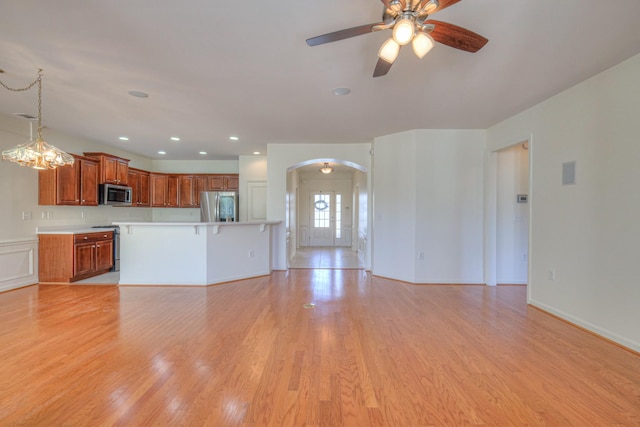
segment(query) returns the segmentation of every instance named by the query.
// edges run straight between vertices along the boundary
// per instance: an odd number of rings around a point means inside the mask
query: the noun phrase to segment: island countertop
[[[48,227],[37,227],[36,232],[37,235],[46,234],[76,234],[97,233],[105,231],[114,231],[117,227],[115,224],[112,228],[104,226],[100,226],[99,228],[95,228],[87,225],[88,226],[70,226]]]
[[[271,255],[272,237],[272,227],[278,225],[282,221],[222,222],[130,222],[122,221],[113,223],[121,228],[120,245],[121,250],[120,285],[173,285],[202,286],[271,274],[272,269]]]

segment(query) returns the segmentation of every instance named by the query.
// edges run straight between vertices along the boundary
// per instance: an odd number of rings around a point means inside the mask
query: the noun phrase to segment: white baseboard
[[[37,251],[38,243],[37,239],[25,239],[19,240],[0,241],[0,292],[18,288],[38,283],[38,272]]]
[[[528,303],[533,306],[545,311],[593,333],[630,349],[636,352],[640,352],[640,343],[634,341],[621,336],[584,320],[576,317],[547,305],[534,300],[529,300]]]

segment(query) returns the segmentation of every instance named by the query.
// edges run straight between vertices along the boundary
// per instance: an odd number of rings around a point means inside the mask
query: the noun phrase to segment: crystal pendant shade
[[[35,141],[31,141],[3,151],[2,156],[3,160],[8,160],[17,163],[22,166],[40,170],[45,169],[54,169],[60,166],[74,163],[74,158],[72,156],[39,138]]]
[[[71,155],[44,141],[41,134],[42,127],[41,116],[42,70],[39,70],[37,79],[26,88],[16,89],[11,88],[0,82],[2,86],[11,91],[22,91],[27,90],[37,84],[38,86],[38,109],[37,138],[33,141],[32,135],[28,142],[6,150],[2,151],[2,159],[11,161],[17,163],[22,166],[40,170],[47,169],[54,169],[61,166],[70,165],[74,164],[74,157]]]

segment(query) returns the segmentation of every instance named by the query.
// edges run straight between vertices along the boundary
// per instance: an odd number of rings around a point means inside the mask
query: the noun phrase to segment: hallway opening
[[[366,248],[368,224],[367,205],[367,176],[366,169],[353,163],[339,160],[322,158],[307,161],[289,168],[287,175],[286,223],[287,237],[287,268],[367,268]],[[322,173],[320,170],[327,162],[332,168],[331,173]]]

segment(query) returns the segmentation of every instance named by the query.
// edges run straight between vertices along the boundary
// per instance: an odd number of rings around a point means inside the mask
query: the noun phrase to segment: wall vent
[[[576,161],[571,162],[566,162],[562,164],[562,185],[576,185]]]

